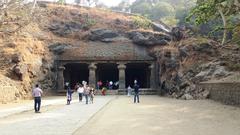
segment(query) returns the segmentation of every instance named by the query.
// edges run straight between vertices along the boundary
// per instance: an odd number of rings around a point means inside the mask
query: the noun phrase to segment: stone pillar
[[[57,77],[58,77],[57,84],[57,89],[61,91],[62,90],[64,90],[64,77],[63,72],[65,69],[65,67],[64,66],[60,66],[59,68],[58,66]]]
[[[149,66],[150,72],[150,87],[151,89],[155,89],[156,87],[155,74],[155,67],[153,63]]]
[[[122,63],[121,62],[118,66],[119,72],[119,89],[125,89],[125,73],[126,65]]]
[[[96,85],[96,68],[97,68],[95,64],[96,63],[92,63],[88,66],[89,70],[89,85],[93,87],[97,86]]]

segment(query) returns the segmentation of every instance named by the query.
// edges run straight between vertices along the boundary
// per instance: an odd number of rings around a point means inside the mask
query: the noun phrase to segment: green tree
[[[194,7],[187,18],[187,21],[192,21],[197,25],[198,25],[209,22],[209,21],[214,19],[221,18],[223,24],[222,26],[223,32],[222,45],[226,42],[227,34],[229,28],[231,28],[228,25],[229,21],[229,17],[232,15],[235,15],[239,13],[240,9],[239,5],[238,0],[198,0],[197,3],[196,7]]]
[[[138,3],[140,2],[133,4],[131,7],[131,11],[134,13],[138,13],[144,16],[149,16],[151,13],[152,6],[151,3],[146,2]]]
[[[151,18],[155,20],[157,20],[164,17],[169,16],[175,16],[175,11],[174,7],[170,4],[166,2],[157,2],[153,7],[151,13]]]

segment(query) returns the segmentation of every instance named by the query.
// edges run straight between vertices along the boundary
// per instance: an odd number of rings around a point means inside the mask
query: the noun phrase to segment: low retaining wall
[[[209,91],[210,93],[210,99],[212,99],[216,101],[219,101],[226,104],[233,105],[240,105],[240,82],[204,82],[200,84],[200,88],[201,87]]]
[[[106,95],[127,95],[127,90],[126,89],[122,89],[120,90],[108,90],[106,91]],[[138,94],[143,95],[156,95],[157,93],[157,91],[156,90],[146,89],[140,89],[140,93]],[[96,90],[96,95],[101,95],[101,90]],[[133,90],[132,93],[133,95]]]
[[[16,95],[14,94],[18,92],[17,88],[12,86],[0,86],[0,103],[3,103],[12,102],[17,99]]]

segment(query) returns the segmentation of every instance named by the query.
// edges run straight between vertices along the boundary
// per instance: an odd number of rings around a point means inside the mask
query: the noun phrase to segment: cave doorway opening
[[[65,69],[63,75],[64,73],[64,85],[67,82],[71,83],[70,84],[71,89],[73,89],[77,82],[78,83],[82,83],[82,81],[84,81],[88,82],[89,74],[88,64],[80,63],[70,63],[65,65]]]
[[[148,67],[149,67],[149,64],[143,63],[129,63],[128,65],[127,63],[125,74],[126,78],[125,76],[126,87],[131,86],[132,88],[134,84],[134,80],[138,80],[137,81],[140,86],[140,88],[150,88],[150,71]]]
[[[102,87],[110,88],[108,87],[108,83],[111,81],[113,82],[113,87],[109,89],[118,89],[118,87],[119,86],[115,85],[117,81],[118,83],[119,76],[118,71],[117,64],[113,63],[99,63],[101,64],[97,64],[96,78],[96,82],[101,81],[102,81]]]

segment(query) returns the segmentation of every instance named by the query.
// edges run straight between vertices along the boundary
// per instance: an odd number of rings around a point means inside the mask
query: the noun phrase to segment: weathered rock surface
[[[23,60],[23,56],[20,54],[14,54],[12,57],[12,62],[17,63],[21,62]]]
[[[155,45],[164,45],[169,44],[167,43],[171,40],[170,37],[164,34],[157,33],[147,32],[133,31],[128,33],[128,37],[133,41],[133,43],[140,45],[152,46]]]
[[[88,38],[89,38],[89,40],[94,41],[98,41],[109,42],[107,41],[111,42],[110,40],[113,38],[120,36],[119,35],[118,33],[112,30],[108,29],[93,29],[95,30],[91,30],[91,32]]]
[[[209,92],[199,87],[198,85],[200,82],[219,79],[224,78],[232,74],[232,72],[228,71],[224,63],[220,62],[222,61],[216,58],[220,57],[221,59],[221,54],[219,53],[219,49],[215,46],[213,42],[206,40],[207,41],[201,40],[201,42],[190,42],[186,45],[178,46],[178,50],[170,49],[164,49],[164,47],[155,52],[159,60],[159,64],[161,69],[159,74],[161,75],[159,79],[161,82],[161,86],[162,92],[171,96],[175,98],[188,100],[195,99],[204,99],[209,97]],[[188,64],[188,67],[185,66]]]
[[[56,54],[61,54],[67,49],[71,48],[72,46],[68,44],[62,43],[55,43],[50,45],[48,46],[50,47],[48,47],[50,51],[51,51]]]
[[[55,34],[62,37],[65,37],[74,32],[76,32],[80,30],[81,28],[82,30],[82,25],[79,23],[69,21],[71,22],[55,21],[53,22],[52,22],[50,26],[47,28]]]
[[[16,64],[18,65],[14,66],[13,71],[19,78],[21,81],[24,79],[24,74],[25,76],[28,71],[28,66],[24,64]]]

